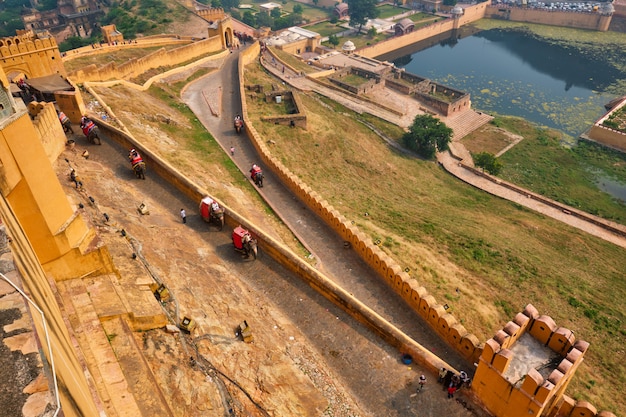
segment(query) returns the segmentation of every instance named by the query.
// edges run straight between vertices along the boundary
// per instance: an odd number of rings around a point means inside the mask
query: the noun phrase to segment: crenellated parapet
[[[552,415],[567,417],[581,416],[592,417],[597,416],[614,417],[612,413],[604,412],[599,414],[591,404],[584,402],[575,402],[563,393],[581,363],[589,347],[589,343],[583,340],[576,340],[573,331],[557,325],[551,317],[539,314],[535,307],[529,304],[490,339],[484,345],[473,380],[472,389],[475,395],[486,408],[496,416],[517,417]]]
[[[226,14],[223,8],[209,8],[205,9],[196,10],[196,14],[206,20],[211,22],[221,20],[225,18]]]
[[[36,35],[31,31],[27,31],[15,36],[0,38],[0,65],[6,74],[22,73],[27,78],[35,78],[57,73],[66,76],[66,71],[61,59],[61,55],[56,41],[52,36],[40,37]]]

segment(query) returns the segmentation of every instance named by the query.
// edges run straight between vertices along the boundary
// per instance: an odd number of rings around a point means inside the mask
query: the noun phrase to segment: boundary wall
[[[625,133],[608,127],[603,125],[603,122],[608,119],[611,115],[620,110],[626,108],[626,98],[620,103],[595,122],[592,126],[583,136],[584,138],[618,150],[622,152],[626,152],[626,135]]]
[[[54,163],[65,149],[65,143],[67,139],[59,120],[55,107],[53,103],[39,102],[40,103],[32,102],[28,105],[30,114],[35,116],[32,117],[33,125],[40,139],[50,163]]]
[[[444,368],[457,372],[454,368],[412,339],[375,312],[350,295],[350,292],[340,287],[322,273],[311,266],[285,246],[257,227],[242,215],[236,212],[227,205],[218,200],[220,204],[225,210],[225,221],[231,228],[241,225],[249,230],[257,238],[260,249],[288,269],[300,277],[312,288],[366,326],[385,341],[396,348],[401,352],[410,354],[416,361],[435,374],[439,369]],[[189,198],[199,202],[205,196],[210,194],[162,159],[149,149],[145,148],[130,135],[107,123],[92,117],[108,138],[126,148],[135,148],[140,150],[142,156],[152,172],[156,172]],[[258,42],[256,48],[258,54]]]
[[[611,16],[593,12],[566,11],[538,9],[523,7],[516,7],[499,5],[487,7],[485,18],[499,19],[548,25],[602,31],[607,31],[611,20]]]
[[[0,65],[9,78],[12,78],[12,72],[20,72],[24,74],[29,78],[36,78],[58,73],[66,78],[67,76],[56,41],[53,37],[38,39],[31,31],[25,34],[11,37],[5,37],[0,39]]]
[[[176,48],[171,50],[161,49],[143,57],[131,60],[120,65],[111,62],[103,66],[98,67],[94,64],[73,72],[68,75],[74,83],[82,83],[88,81],[104,81],[118,79],[126,79],[135,77],[151,69],[161,66],[174,66],[198,57],[204,54],[221,51],[222,47],[221,36],[213,36],[213,37]]]
[[[452,314],[446,312],[445,308],[416,281],[354,225],[319,195],[287,169],[277,158],[273,157],[267,145],[252,125],[248,124],[245,131],[266,165],[281,179],[285,185],[344,239],[370,267],[374,269],[447,343],[469,361],[476,362],[482,351],[482,347],[477,337],[469,332]],[[242,100],[242,114],[245,120],[249,120],[245,98],[244,67],[259,58],[260,46],[256,43],[239,54],[239,69],[240,89]]]
[[[447,32],[466,24],[479,20],[485,17],[485,12],[488,4],[484,2],[465,7],[463,15],[456,19],[448,19],[433,23],[413,31],[413,32],[400,36],[395,36],[389,39],[377,43],[368,47],[361,48],[355,52],[365,57],[374,58],[396,50]]]

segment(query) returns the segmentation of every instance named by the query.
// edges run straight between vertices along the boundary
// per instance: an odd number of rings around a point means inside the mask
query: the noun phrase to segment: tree
[[[443,4],[447,6],[455,6],[457,4],[457,0],[443,0]]]
[[[256,23],[256,21],[255,17],[250,10],[246,10],[243,15],[242,20],[242,22],[249,26],[255,27]]]
[[[302,14],[303,12],[303,6],[300,4],[295,4],[293,7],[293,8],[292,12],[296,14]]]
[[[336,47],[340,42],[338,37],[334,34],[333,34],[329,36],[328,41],[334,47]]]
[[[370,38],[374,38],[377,34],[378,32],[376,28],[372,26],[368,31],[367,34]]]
[[[271,28],[273,26],[274,20],[269,14],[263,12],[259,12],[256,16],[256,21],[257,27],[269,27]]]
[[[378,17],[379,11],[376,6],[378,2],[375,0],[348,0],[350,21],[350,25],[358,29],[358,32],[360,32],[363,25],[367,23],[368,19],[372,19]]]
[[[281,11],[279,7],[275,8],[270,11],[270,15],[271,17],[276,19],[281,17]]]
[[[498,160],[494,154],[487,152],[480,152],[480,153],[473,155],[475,165],[481,168],[485,171],[492,175],[498,175],[500,172],[503,166],[502,162]]]
[[[403,135],[402,140],[406,147],[416,152],[425,158],[432,159],[435,155],[437,151],[442,151],[447,150],[453,134],[453,130],[447,126],[440,120],[430,115],[426,114],[416,116],[408,132]]]

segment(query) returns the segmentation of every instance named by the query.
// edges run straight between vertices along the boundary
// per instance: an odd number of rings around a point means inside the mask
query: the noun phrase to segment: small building
[[[342,49],[346,54],[352,54],[355,50],[356,49],[355,44],[351,41],[347,41],[343,44]]]
[[[286,29],[274,36],[265,39],[264,42],[266,46],[273,46],[293,55],[299,55],[305,52],[313,52],[319,46],[321,39],[320,34],[295,26]]]
[[[396,36],[403,35],[409,33],[410,33],[414,30],[415,24],[413,21],[407,18],[405,18],[395,24],[394,27],[394,31]]]
[[[264,12],[268,14],[274,9],[282,9],[282,7],[281,5],[277,3],[269,2],[270,3],[265,3],[260,5],[259,8],[261,12]]]
[[[333,10],[333,14],[340,19],[347,18],[349,15],[349,7],[347,3],[340,3],[335,6]]]
[[[101,27],[101,31],[103,36],[104,42],[109,44],[120,43],[124,43],[124,37],[122,33],[117,30],[115,25],[106,25]]]

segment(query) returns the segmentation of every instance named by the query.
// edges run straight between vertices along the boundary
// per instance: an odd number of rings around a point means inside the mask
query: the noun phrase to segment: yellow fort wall
[[[46,273],[41,267],[36,253],[31,245],[28,237],[21,226],[22,222],[18,218],[15,210],[5,198],[0,196],[0,215],[11,239],[11,249],[16,268],[20,272],[25,291],[34,302],[42,311],[46,320],[45,325],[49,335],[49,342],[44,336],[44,324],[40,315],[32,314],[33,323],[37,330],[41,346],[40,350],[51,363],[49,351],[51,350],[58,383],[58,392],[64,416],[71,417],[98,416],[102,408],[99,399],[88,383],[86,376],[88,372],[77,356],[65,322],[57,303]]]
[[[23,109],[3,123],[0,132],[0,153],[2,161],[1,182],[1,190],[14,211],[41,263],[48,273],[54,273],[56,279],[66,279],[101,268],[101,255],[97,249],[85,254],[95,236],[93,231],[87,227],[77,207],[70,204],[57,178],[50,161],[58,151],[59,132],[54,133],[55,120],[50,107],[43,107],[40,122],[35,125]],[[45,129],[47,125],[54,130],[45,137],[49,141],[44,147],[37,129]],[[74,262],[80,258],[80,262]]]
[[[485,17],[492,18],[497,18],[509,20],[557,26],[577,28],[602,31],[607,31],[612,18],[609,16],[600,14],[596,12],[584,12],[562,11],[558,10],[550,11],[532,8],[518,7],[493,6],[487,8]]]
[[[29,78],[35,78],[57,73],[65,77],[67,74],[61,58],[57,43],[53,37],[38,39],[30,32],[25,35],[1,38],[0,41],[0,64],[6,75],[12,75],[16,73],[22,73]]]
[[[35,115],[32,121],[33,125],[50,163],[55,162],[60,154],[65,150],[65,143],[67,139],[61,125],[53,103],[39,102],[31,102],[29,105],[29,113]]]
[[[373,45],[359,49],[357,53],[363,56],[373,58],[398,49],[409,46],[413,44],[450,31],[460,25],[464,25],[483,18],[487,7],[487,3],[479,3],[465,8],[464,9],[464,15],[459,18],[457,22],[453,19],[448,19],[433,23],[424,27],[417,29],[410,33],[400,36],[396,36],[384,41],[378,42]]]
[[[104,81],[118,79],[127,79],[135,77],[151,69],[163,66],[174,66],[212,52],[217,52],[222,50],[222,36],[215,36],[210,38],[196,42],[170,50],[161,49],[143,57],[131,60],[123,64],[118,65],[113,62],[100,67],[95,65],[91,65],[80,70],[74,71],[68,75],[74,83],[80,83],[88,81]]]

